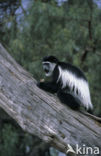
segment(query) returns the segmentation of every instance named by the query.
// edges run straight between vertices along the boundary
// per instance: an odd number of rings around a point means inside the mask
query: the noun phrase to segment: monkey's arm
[[[42,89],[51,93],[56,93],[58,90],[58,85],[54,82],[38,82],[37,86]]]

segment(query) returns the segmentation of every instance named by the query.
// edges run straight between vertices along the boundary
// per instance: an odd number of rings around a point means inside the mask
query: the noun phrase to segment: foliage
[[[6,155],[10,156],[14,156],[15,155],[15,151],[17,150],[16,144],[17,146],[18,140],[18,136],[16,132],[13,128],[12,126],[7,124],[7,126],[5,123],[5,125],[1,132],[0,133],[0,143],[1,141],[0,150],[0,155],[3,156],[8,156]]]

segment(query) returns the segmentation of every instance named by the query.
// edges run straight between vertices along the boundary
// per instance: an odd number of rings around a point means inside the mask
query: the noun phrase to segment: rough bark
[[[74,111],[59,102],[58,98],[53,95],[50,95],[45,92],[37,87],[36,84],[37,83],[35,79],[26,71],[18,64],[15,61],[7,52],[3,47],[0,43],[0,107],[4,109],[12,118],[16,120],[17,123],[21,126],[23,130],[31,134],[33,134],[37,136],[43,140],[44,141],[51,144],[51,145],[64,152],[65,153],[68,148],[68,144],[70,144],[75,150],[75,145],[78,144],[81,148],[83,144],[92,147],[96,146],[100,148],[100,153],[101,151],[101,125],[92,119],[80,113],[81,112]]]

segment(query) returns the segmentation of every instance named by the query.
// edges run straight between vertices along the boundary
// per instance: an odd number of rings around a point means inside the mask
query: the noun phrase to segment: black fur
[[[74,96],[69,93],[69,91],[70,91],[68,86],[65,87],[67,88],[62,89],[62,82],[60,81],[57,82],[59,75],[59,71],[58,66],[62,66],[61,67],[64,71],[65,69],[68,70],[74,74],[75,74],[75,76],[79,78],[83,78],[86,82],[87,80],[85,76],[82,71],[78,68],[68,63],[60,62],[59,63],[58,59],[53,56],[46,56],[48,57],[44,57],[42,61],[42,62],[46,63],[44,62],[56,63],[56,65],[52,74],[52,81],[50,82],[39,82],[38,85],[40,88],[46,91],[53,93],[57,93],[57,95],[61,101],[62,102],[66,104],[73,109],[79,109],[80,105],[78,101]],[[78,93],[78,89],[76,92]],[[73,88],[74,90],[74,87]]]
[[[75,76],[79,77],[77,78],[82,78],[87,81],[87,80],[84,74],[80,69],[73,65],[69,63],[61,62],[59,62],[57,58],[53,56],[47,56],[43,58],[42,62],[46,62],[46,61],[54,63],[56,63],[56,64],[61,66],[63,70],[64,69],[65,71],[65,69],[69,71],[70,71],[75,74]],[[55,72],[53,74],[54,77],[56,77],[58,76],[54,74]],[[55,71],[56,71],[56,70],[55,69]]]
[[[42,62],[46,62],[47,61],[55,63],[59,62],[58,61],[58,59],[56,57],[52,56],[45,56],[42,60]]]
[[[51,93],[57,93],[58,89],[58,84],[57,84],[53,82],[40,82],[36,85],[38,85],[38,87],[42,89]]]
[[[85,76],[81,70],[75,66],[69,63],[59,62],[58,61],[58,66],[59,64],[62,68],[62,69],[66,70],[65,69],[73,73],[73,75],[74,73],[76,77],[81,78],[82,78],[87,81],[86,77]]]

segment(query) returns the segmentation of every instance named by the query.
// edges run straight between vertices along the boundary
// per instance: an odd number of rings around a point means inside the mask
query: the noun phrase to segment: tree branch
[[[80,112],[74,111],[59,102],[59,100],[53,95],[49,95],[45,92],[37,87],[36,84],[37,83],[35,79],[18,64],[14,61],[14,60],[7,52],[0,43],[0,107],[4,109],[12,118],[16,120],[17,123],[21,126],[23,130],[31,134],[33,134],[39,137],[39,138],[55,147],[61,151],[66,152],[69,143],[75,150],[75,146],[77,143],[80,147],[84,144],[87,146],[93,147],[95,146],[99,147],[101,153],[101,125],[92,119],[89,118],[89,117],[82,114]]]

